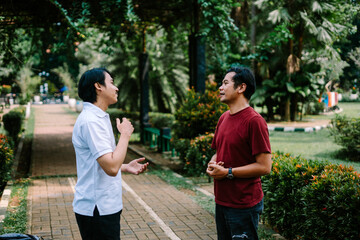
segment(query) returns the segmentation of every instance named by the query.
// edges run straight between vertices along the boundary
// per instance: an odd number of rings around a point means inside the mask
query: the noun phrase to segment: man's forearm
[[[98,162],[102,168],[108,175],[112,176],[116,176],[122,165],[125,159],[127,151],[129,141],[130,137],[125,135],[121,135],[119,139],[118,143],[114,151],[111,153],[106,154],[98,158]]]
[[[129,142],[130,138],[131,137],[123,136],[121,135],[119,139],[118,143],[112,155],[113,155],[114,162],[118,164],[117,165],[118,170],[120,169],[125,159]]]

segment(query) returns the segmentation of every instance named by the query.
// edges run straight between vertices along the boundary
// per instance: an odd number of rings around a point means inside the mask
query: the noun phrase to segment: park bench
[[[149,147],[154,149],[157,148],[158,152],[169,152],[170,150],[171,130],[170,128],[161,128],[161,129],[149,127],[145,127],[143,132],[144,136],[143,135],[144,142],[145,144],[149,144]]]

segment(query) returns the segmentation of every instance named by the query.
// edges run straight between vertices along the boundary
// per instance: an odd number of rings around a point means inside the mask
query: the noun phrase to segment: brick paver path
[[[76,115],[70,113],[65,105],[42,105],[33,107],[36,115],[36,123],[34,137],[32,175],[38,177],[32,180],[28,195],[29,209],[29,233],[40,236],[46,239],[81,239],[72,208],[73,193],[76,180],[76,172],[74,151],[71,142],[71,134],[73,125],[76,119]],[[214,217],[191,200],[189,196],[164,182],[155,175],[147,173],[138,176],[123,174],[124,187],[123,192],[124,209],[121,218],[121,239],[187,239],[216,239]],[[137,157],[129,154],[130,159]],[[60,174],[62,177],[53,177]]]
[[[50,176],[64,174],[76,174],[76,168],[75,155],[71,140],[73,126],[76,120],[76,115],[66,111],[68,109],[67,105],[33,105],[32,107],[35,112],[35,123],[33,149],[33,159],[31,170],[31,176]]]

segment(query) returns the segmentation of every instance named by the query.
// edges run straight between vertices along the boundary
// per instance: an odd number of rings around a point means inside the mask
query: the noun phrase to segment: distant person
[[[78,117],[74,126],[72,141],[75,149],[77,169],[77,181],[73,203],[73,207],[82,239],[87,240],[111,240],[120,239],[120,216],[123,208],[122,195],[122,183],[121,172],[128,172],[134,174],[138,174],[143,172],[147,169],[148,163],[144,164],[139,164],[146,158],[141,158],[133,160],[128,164],[124,164],[126,154],[130,137],[134,129],[130,121],[123,117],[122,122],[116,118],[117,129],[121,135],[116,146],[114,135],[110,121],[109,114],[105,112],[110,105],[117,102],[118,93],[118,89],[114,84],[110,72],[104,68],[94,68],[84,73],[80,79],[78,89],[78,95],[84,102],[82,111]]]
[[[249,106],[249,101],[256,88],[256,83],[253,73],[248,68],[240,67],[229,69],[226,74],[219,89],[220,91],[220,101],[228,105],[230,109],[222,114],[218,122],[215,132],[214,138],[211,147],[217,150],[208,164],[207,174],[214,179],[214,190],[216,206],[216,221],[218,240],[243,239],[258,239],[257,231],[260,214],[263,209],[263,194],[260,177],[270,173],[272,165],[270,143],[267,125],[264,119],[253,108]]]

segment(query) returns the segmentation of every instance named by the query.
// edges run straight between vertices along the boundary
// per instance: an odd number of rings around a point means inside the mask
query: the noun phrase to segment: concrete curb
[[[4,190],[3,194],[1,198],[0,207],[0,229],[2,229],[3,222],[5,218],[8,206],[10,199],[12,186],[11,188],[11,185],[9,180]],[[24,138],[24,134],[22,134],[14,159],[13,163],[11,176],[14,178],[15,178],[17,172],[19,161],[21,154],[23,146]]]
[[[268,124],[268,130],[271,131],[291,132],[313,132],[318,131],[320,130],[328,127],[328,125],[324,125],[311,127],[287,127],[269,126]]]
[[[128,148],[135,153],[141,156],[145,157],[145,159],[156,165],[158,165],[156,160],[144,153],[137,149],[136,149],[130,145],[128,145]]]
[[[3,226],[3,222],[5,218],[7,210],[10,200],[11,193],[11,189],[12,189],[10,184],[7,184],[4,190],[3,194],[1,198],[0,205],[0,228],[1,230]]]

